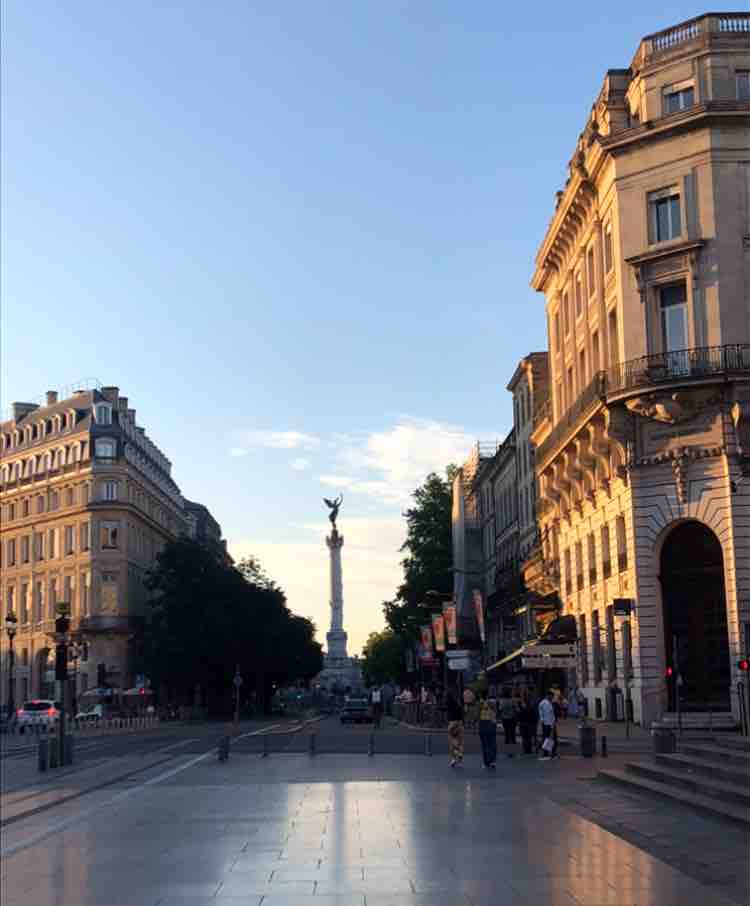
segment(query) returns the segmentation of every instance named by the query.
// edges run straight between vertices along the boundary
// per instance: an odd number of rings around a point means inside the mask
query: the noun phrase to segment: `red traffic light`
[[[668,666],[665,672],[665,676],[670,679],[673,675],[673,667],[669,666]]]
[[[750,660],[746,658],[742,658],[744,659],[739,660],[737,665],[739,670],[743,672],[747,672],[750,671]]]

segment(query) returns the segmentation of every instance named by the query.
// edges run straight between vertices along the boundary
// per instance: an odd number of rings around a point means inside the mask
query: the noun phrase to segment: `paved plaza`
[[[218,762],[214,750],[182,751],[167,763],[151,764],[120,782],[3,827],[2,906],[192,906],[240,904],[270,906],[514,906],[533,902],[547,906],[635,906],[730,906],[748,902],[748,833],[734,826],[670,805],[626,794],[595,779],[596,763],[571,754],[547,765],[532,759],[501,759],[496,772],[486,772],[472,753],[462,769],[451,771],[443,757],[414,754],[338,754],[274,753],[265,758],[236,746],[227,762]],[[369,731],[347,727],[352,737]]]

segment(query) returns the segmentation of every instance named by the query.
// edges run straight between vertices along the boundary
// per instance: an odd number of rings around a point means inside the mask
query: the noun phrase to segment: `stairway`
[[[723,735],[701,739],[680,739],[678,752],[673,754],[655,754],[652,761],[627,762],[624,770],[600,770],[597,775],[604,780],[624,785],[631,789],[666,798],[691,806],[697,810],[720,816],[750,827],[750,738]]]
[[[738,724],[731,712],[727,711],[723,712],[719,711],[712,712],[708,711],[692,712],[684,710],[680,716],[675,712],[668,712],[662,715],[661,719],[653,723],[652,727],[663,727],[675,730],[681,725],[684,732],[704,731],[715,732],[729,732],[737,730]]]

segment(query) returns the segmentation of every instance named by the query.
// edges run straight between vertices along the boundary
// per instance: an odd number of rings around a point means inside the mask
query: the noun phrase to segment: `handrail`
[[[730,345],[688,348],[644,356],[611,366],[607,373],[607,396],[629,390],[656,384],[698,380],[725,373],[750,371],[750,344],[728,344]]]

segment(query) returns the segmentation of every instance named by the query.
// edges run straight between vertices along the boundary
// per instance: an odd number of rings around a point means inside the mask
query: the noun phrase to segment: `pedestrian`
[[[570,692],[568,699],[567,716],[574,719],[579,716],[578,697],[578,691],[576,687],[573,687]]]
[[[513,757],[513,752],[507,750],[507,746],[515,746],[516,742],[516,736],[517,710],[512,697],[511,690],[507,687],[503,689],[498,705],[499,716],[502,722],[504,733],[504,740],[508,757]]]
[[[553,690],[549,690],[546,697],[540,702],[538,711],[542,727],[542,751],[540,756],[540,760],[548,760],[556,757],[557,744],[556,723],[556,717],[553,702],[554,698],[554,694]]]
[[[464,718],[465,725],[468,727],[474,727],[476,720],[476,697],[474,692],[468,685],[463,692]]]
[[[480,697],[479,714],[479,733],[482,749],[484,766],[488,769],[495,769],[497,757],[497,711],[495,703],[489,697],[487,692],[482,692]]]
[[[383,694],[381,689],[377,685],[372,689],[370,698],[372,710],[372,717],[375,728],[379,728],[381,724],[383,709]]]
[[[521,705],[518,716],[518,721],[524,755],[529,756],[533,754],[533,744],[536,733],[538,718],[537,707],[528,690],[524,688],[521,699]]]
[[[463,706],[452,690],[447,693],[446,700],[446,712],[448,723],[448,732],[450,755],[450,766],[462,765],[464,752],[464,719]]]

